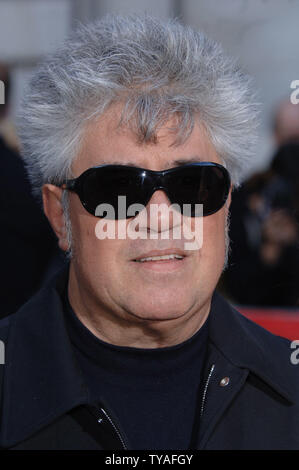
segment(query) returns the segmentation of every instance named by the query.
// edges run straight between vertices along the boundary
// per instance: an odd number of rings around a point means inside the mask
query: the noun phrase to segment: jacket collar
[[[2,409],[1,446],[10,447],[23,440],[76,406],[89,402],[88,393],[79,368],[74,357],[64,321],[63,307],[61,298],[68,282],[68,269],[64,269],[51,282],[37,294],[14,315],[10,319],[11,323],[8,343],[6,350],[6,362],[3,392]],[[285,340],[281,340],[248,320],[231,307],[221,296],[216,293],[213,297],[209,323],[210,344],[228,365],[239,369],[240,373],[245,369],[255,374],[290,402],[296,402],[299,391],[294,379],[294,371],[290,361],[290,348]]]
[[[236,310],[218,294],[215,293],[212,300],[212,304],[209,322],[209,333],[211,346],[224,356],[231,364],[239,368],[247,370],[258,377],[283,397],[291,403],[297,403],[299,394],[299,384],[294,369],[295,366],[291,363],[291,355],[292,351],[289,340],[274,335],[242,315]]]

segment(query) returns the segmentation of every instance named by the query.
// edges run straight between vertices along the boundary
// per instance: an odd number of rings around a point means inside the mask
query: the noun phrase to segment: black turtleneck
[[[181,450],[190,448],[191,437],[195,424],[199,418],[199,409],[200,405],[199,388],[207,344],[208,332],[207,320],[202,328],[190,338],[182,343],[174,346],[154,349],[115,346],[100,340],[85,327],[78,318],[66,298],[66,317],[69,334],[79,365],[82,370],[89,392],[90,402],[104,401],[107,405],[127,442],[130,449],[167,450]]]

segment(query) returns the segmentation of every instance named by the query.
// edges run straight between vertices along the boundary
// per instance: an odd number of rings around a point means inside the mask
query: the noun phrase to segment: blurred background
[[[299,172],[299,105],[290,104],[291,82],[299,79],[299,1],[293,0],[73,0],[0,0],[0,78],[5,84],[6,105],[0,105],[0,183],[1,225],[0,316],[4,316],[14,311],[43,284],[64,261],[56,247],[56,241],[40,209],[32,198],[24,169],[18,153],[19,146],[14,123],[26,85],[37,63],[49,52],[55,49],[78,23],[96,19],[110,12],[125,13],[147,12],[163,18],[177,17],[184,23],[202,30],[222,44],[227,53],[238,58],[244,69],[254,78],[261,104],[261,125],[256,154],[252,162],[251,170],[243,187],[234,194],[231,215],[231,249],[229,265],[218,287],[235,305],[244,305],[243,312],[247,315],[259,315],[258,321],[265,313],[267,322],[271,318],[270,328],[276,328],[284,313],[283,326],[279,323],[279,333],[283,334],[287,318],[288,336],[296,323],[299,338],[299,275],[298,226],[299,194],[297,187]],[[17,194],[12,187],[12,173],[19,182]],[[11,217],[13,206],[18,213],[17,221]]]

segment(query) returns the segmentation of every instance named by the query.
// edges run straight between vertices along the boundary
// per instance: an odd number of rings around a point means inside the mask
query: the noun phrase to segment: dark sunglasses
[[[114,209],[116,219],[133,217],[126,215],[125,217],[118,213],[118,196],[126,196],[126,207],[138,203],[146,206],[156,190],[163,190],[172,204],[177,204],[183,213],[183,204],[190,204],[190,216],[195,217],[195,204],[203,204],[203,216],[211,215],[221,209],[227,200],[230,187],[230,177],[228,171],[221,165],[210,162],[200,162],[187,164],[166,170],[156,171],[131,166],[107,164],[88,169],[75,179],[65,180],[61,187],[75,192],[79,197],[82,204],[89,213],[95,215],[97,206],[103,203],[110,204]]]

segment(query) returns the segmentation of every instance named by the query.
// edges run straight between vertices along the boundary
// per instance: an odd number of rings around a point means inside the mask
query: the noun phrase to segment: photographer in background
[[[46,218],[31,194],[31,189],[28,181],[23,162],[16,150],[8,146],[4,138],[0,134],[0,246],[1,253],[0,276],[0,318],[16,311],[40,286],[42,281],[51,265],[52,260],[58,259],[55,238]],[[0,104],[0,123],[4,121],[8,112],[11,83],[7,68],[0,65],[0,79],[4,83],[5,93],[5,104]]]
[[[299,211],[299,196],[297,183],[299,175],[299,143],[294,140],[280,146],[274,157],[269,171],[252,176],[238,192],[232,197],[230,235],[231,239],[231,251],[229,267],[225,274],[225,285],[228,295],[236,302],[249,305],[274,306],[297,306],[299,297],[298,289],[299,281],[299,233],[298,229]],[[281,136],[283,132],[277,127],[277,135]],[[287,115],[284,106],[282,111]],[[286,131],[284,122],[284,132]],[[242,258],[242,263],[238,262]]]

